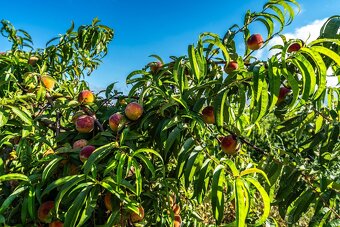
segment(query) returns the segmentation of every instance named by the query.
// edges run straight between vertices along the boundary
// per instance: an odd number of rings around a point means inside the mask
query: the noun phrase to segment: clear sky
[[[115,32],[115,37],[109,48],[109,54],[104,58],[103,63],[87,80],[93,90],[105,88],[109,83],[119,81],[117,88],[122,91],[126,92],[125,78],[129,72],[141,68],[154,59],[147,57],[152,54],[159,54],[166,62],[169,56],[173,55],[177,56],[186,54],[188,44],[195,43],[199,34],[207,31],[223,35],[229,26],[235,23],[241,24],[246,10],[260,11],[266,0],[217,0],[213,1],[197,0],[181,0],[164,1],[146,0],[142,1],[134,0],[98,0],[94,1],[86,0],[24,0],[16,1],[1,1],[0,19],[7,19],[17,28],[23,29],[30,33],[33,39],[35,47],[43,48],[48,40],[66,31],[73,20],[76,26],[91,23],[93,18],[98,17],[102,23],[113,28]],[[340,0],[298,0],[302,8],[302,12],[297,17],[290,27],[286,28],[285,33],[298,34],[301,27],[306,28],[299,33],[311,29],[306,25],[321,24],[316,22],[332,15],[340,14]],[[9,48],[9,44],[0,38],[0,52]]]

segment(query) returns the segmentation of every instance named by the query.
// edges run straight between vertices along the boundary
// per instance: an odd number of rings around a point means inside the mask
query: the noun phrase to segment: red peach
[[[129,119],[134,121],[139,119],[143,113],[143,107],[139,104],[135,102],[132,102],[127,105],[125,109],[125,114]]]
[[[83,116],[78,117],[76,121],[76,128],[78,132],[83,133],[87,133],[91,132],[94,128],[94,121],[93,117],[87,115],[83,115]]]
[[[111,193],[107,192],[105,195],[104,199],[104,203],[107,210],[112,211],[111,195]]]
[[[120,113],[116,113],[112,115],[111,115],[109,119],[109,125],[112,130],[112,131],[117,132],[121,127],[125,120],[123,115]]]
[[[88,159],[90,155],[94,152],[96,148],[94,146],[90,145],[83,147],[80,152],[79,155],[81,161],[84,162]]]
[[[81,139],[76,141],[73,143],[73,149],[81,148],[85,147],[88,143],[89,142],[85,139]]]
[[[173,211],[175,215],[179,215],[181,210],[180,206],[177,204],[175,204],[172,209],[173,209]]]
[[[174,218],[174,227],[180,227],[182,223],[182,220],[180,215],[175,215]]]
[[[232,135],[228,135],[228,136],[223,137],[220,142],[221,143],[221,147],[224,152],[231,155],[235,154],[239,149],[240,148],[240,144],[238,142],[236,137]]]
[[[301,47],[300,43],[294,43],[290,45],[287,50],[288,53],[295,52],[301,49]]]
[[[205,107],[202,111],[202,117],[204,122],[208,124],[213,124],[215,123],[214,108],[212,106],[209,106]]]
[[[80,92],[78,96],[78,102],[83,104],[90,103],[94,102],[95,96],[94,98],[94,94],[90,91],[88,90],[84,90]]]
[[[136,223],[142,221],[144,218],[144,208],[141,206],[138,207],[139,213],[132,213],[130,216],[131,221],[134,223]]]
[[[250,36],[247,40],[247,45],[249,49],[254,50],[258,50],[263,44],[264,43],[263,40],[262,36],[259,34],[254,34]]]
[[[42,203],[38,209],[38,219],[42,222],[46,223],[50,223],[52,218],[52,214],[51,211],[54,207],[54,201],[47,201],[43,203]]]
[[[153,62],[151,63],[150,64],[150,71],[154,73],[155,73],[164,65],[160,62]]]
[[[64,225],[64,223],[58,220],[56,221],[52,221],[54,222],[49,223],[49,227],[63,227]]]
[[[290,89],[285,87],[281,87],[280,89],[278,98],[277,103],[278,104],[282,102],[290,91]]]
[[[238,63],[236,61],[232,61],[227,64],[229,65],[225,65],[224,70],[226,73],[231,74],[233,71],[238,69]]]

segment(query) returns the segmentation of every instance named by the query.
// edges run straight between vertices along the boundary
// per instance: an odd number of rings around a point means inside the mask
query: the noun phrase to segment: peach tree
[[[202,226],[211,225],[236,226],[283,226],[287,225],[336,226],[340,225],[339,104],[340,88],[327,85],[327,78],[339,76],[340,56],[340,16],[330,17],[323,26],[317,39],[310,41],[286,38],[281,31],[292,22],[299,5],[295,0],[277,0],[266,3],[260,12],[246,12],[243,25],[232,25],[223,37],[207,32],[200,35],[197,43],[188,46],[187,55],[173,57],[167,62],[154,54],[155,61],[129,74],[126,81],[132,87],[127,95],[116,90],[113,83],[104,90],[94,94],[83,79],[94,71],[107,52],[109,43],[113,37],[113,31],[95,19],[91,25],[82,26],[75,30],[73,24],[67,33],[49,41],[44,49],[33,50],[31,37],[23,30],[17,30],[7,21],[2,21],[1,33],[12,43],[12,49],[0,55],[0,156],[0,224],[32,226],[48,223],[52,226],[139,226]],[[255,58],[257,50],[267,46],[276,35],[282,38],[282,44],[270,47],[276,53],[264,60]],[[266,34],[254,31],[254,25],[263,25]],[[239,49],[239,41],[244,41],[244,54]]]

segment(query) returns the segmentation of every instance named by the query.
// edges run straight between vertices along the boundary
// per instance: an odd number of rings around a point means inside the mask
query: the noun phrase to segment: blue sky
[[[43,47],[48,40],[66,31],[73,20],[76,26],[90,23],[94,17],[98,17],[102,23],[113,28],[115,32],[115,37],[109,48],[109,53],[105,58],[102,65],[87,79],[92,89],[97,90],[104,87],[113,82],[118,81],[117,89],[127,93],[128,89],[125,84],[125,78],[129,72],[141,68],[154,59],[147,57],[152,54],[159,54],[166,62],[169,56],[173,55],[177,56],[186,54],[188,44],[195,43],[199,34],[207,31],[223,35],[228,27],[235,23],[241,24],[246,10],[259,11],[266,0],[219,0],[211,1],[195,0],[187,1],[181,0],[163,1],[147,0],[143,1],[119,0],[99,0],[95,1],[83,0],[46,0],[20,1],[5,1],[1,3],[1,19],[9,20],[17,28],[23,29],[30,33],[34,41],[35,47]],[[332,15],[340,14],[340,0],[298,0],[303,10],[291,25],[285,29],[286,33],[294,34],[298,33],[300,28],[304,27],[310,30],[310,25],[317,20],[321,20]],[[0,52],[9,48],[9,44],[0,38]]]

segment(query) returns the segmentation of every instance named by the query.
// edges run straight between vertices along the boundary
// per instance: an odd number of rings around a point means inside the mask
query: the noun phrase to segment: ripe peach
[[[121,127],[125,120],[123,115],[120,113],[116,113],[112,115],[111,115],[109,119],[109,125],[112,130],[112,131],[117,132]]]
[[[277,99],[277,104],[281,103],[285,98],[286,96],[290,91],[290,89],[286,87],[281,87],[279,92],[278,101]]]
[[[56,81],[53,77],[46,75],[42,75],[41,77],[41,81],[43,85],[44,85],[46,89],[50,91],[53,90],[53,89],[55,85]]]
[[[221,143],[221,147],[224,152],[231,155],[235,154],[239,149],[240,148],[240,144],[238,142],[236,137],[232,135],[228,135],[228,136],[223,137],[220,142]]]
[[[54,201],[47,201],[43,203],[42,203],[38,209],[38,219],[42,222],[46,223],[50,223],[52,218],[52,214],[51,210],[54,208]]]
[[[73,114],[72,118],[72,122],[75,124],[77,119],[79,119],[77,118],[83,115],[85,115],[87,114],[83,111],[77,111],[77,112]]]
[[[143,113],[143,107],[139,104],[135,102],[132,102],[127,105],[125,109],[125,114],[129,119],[134,121],[139,119]]]
[[[212,106],[209,106],[205,107],[202,111],[202,117],[204,122],[208,124],[213,124],[215,123],[214,108]]]
[[[173,211],[175,215],[179,215],[181,210],[180,206],[177,204],[175,204],[172,209],[173,209]]]
[[[288,53],[295,52],[301,49],[301,47],[300,43],[294,43],[290,45],[287,50]]]
[[[78,117],[76,121],[76,128],[78,132],[83,133],[87,133],[91,132],[94,128],[94,121],[93,117],[87,115],[83,115],[79,117]]]
[[[231,74],[233,71],[238,69],[238,63],[236,61],[232,61],[227,64],[229,65],[225,65],[224,70],[226,73]]]
[[[94,152],[96,148],[94,146],[90,145],[83,147],[80,152],[79,155],[81,161],[84,162],[88,159],[90,155]]]
[[[58,220],[56,221],[52,221],[54,222],[49,223],[49,227],[63,227],[64,225],[64,223]]]
[[[107,192],[105,195],[104,199],[104,203],[107,210],[112,211],[111,195],[111,193]]]
[[[73,143],[73,149],[81,148],[85,147],[88,143],[89,142],[85,139],[81,139],[76,141]]]
[[[37,62],[39,59],[39,58],[35,56],[31,56],[28,61],[28,65],[29,64],[33,66],[35,66]]]
[[[139,206],[138,209],[139,210],[139,214],[137,213],[132,213],[130,216],[131,221],[134,223],[141,222],[144,218],[144,208],[141,206]]]
[[[84,90],[80,92],[78,96],[78,102],[83,104],[90,103],[94,102],[95,96],[94,98],[94,94],[90,91],[88,90]]]
[[[160,62],[153,62],[151,63],[150,64],[150,71],[154,73],[155,73],[164,65]]]
[[[250,36],[247,40],[247,45],[249,49],[254,50],[258,50],[263,44],[264,43],[263,40],[262,36],[259,34],[254,34]]]
[[[182,223],[182,220],[180,215],[175,215],[174,218],[174,227],[180,227]]]

